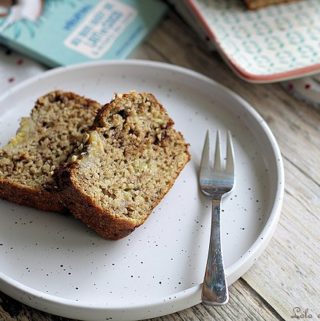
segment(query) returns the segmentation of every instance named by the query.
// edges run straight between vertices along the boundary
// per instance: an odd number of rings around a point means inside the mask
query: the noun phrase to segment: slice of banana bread
[[[70,92],[54,91],[38,99],[35,104],[30,117],[22,119],[16,136],[9,141],[7,145],[0,149],[0,198],[20,204],[51,211],[63,211],[64,207],[58,197],[54,174],[56,168],[67,159],[69,155],[81,140],[84,134],[92,124],[101,104]]]
[[[72,156],[69,164],[60,169],[59,178],[63,201],[76,218],[80,219],[104,238],[116,240],[130,234],[135,228],[144,223],[148,216],[169,190],[177,177],[190,158],[188,147],[182,135],[173,128],[173,122],[163,107],[152,94],[131,92],[127,94],[118,94],[113,101],[103,107],[96,117],[94,130],[89,132],[83,147],[77,154]]]

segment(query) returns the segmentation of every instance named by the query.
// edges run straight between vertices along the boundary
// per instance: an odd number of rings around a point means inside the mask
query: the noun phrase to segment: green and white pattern
[[[263,76],[289,72],[299,68],[308,67],[320,63],[320,52],[319,48],[320,38],[320,0],[308,0],[272,6],[255,11],[248,11],[240,0],[193,0],[193,2],[215,35],[217,43],[227,57],[236,68],[241,68],[245,72],[254,76],[263,75]]]

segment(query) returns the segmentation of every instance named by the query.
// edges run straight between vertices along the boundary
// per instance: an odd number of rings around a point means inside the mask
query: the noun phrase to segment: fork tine
[[[209,130],[207,130],[205,140],[203,149],[202,154],[200,166],[200,179],[204,179],[210,175],[210,134]]]
[[[228,131],[227,138],[227,143],[226,168],[226,172],[230,174],[233,174],[234,172],[234,153],[232,141],[231,133],[232,132]]]
[[[220,132],[218,129],[216,136],[215,156],[213,169],[215,170],[213,171],[221,171],[222,167],[221,160],[221,156],[220,139]]]

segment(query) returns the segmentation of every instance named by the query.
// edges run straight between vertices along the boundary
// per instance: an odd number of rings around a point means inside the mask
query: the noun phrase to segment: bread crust
[[[98,204],[95,203],[94,199],[83,193],[81,187],[77,184],[76,173],[76,166],[72,165],[71,166],[59,168],[58,183],[62,188],[61,196],[65,205],[76,218],[80,220],[102,237],[111,240],[117,240],[126,236],[133,232],[136,227],[134,223],[129,220],[125,220],[120,217],[116,217],[112,215],[104,209],[100,208]]]
[[[39,189],[33,188],[19,184],[14,182],[10,182],[6,180],[0,179],[0,198],[17,204],[35,208],[46,211],[62,212],[66,212],[67,210],[60,200],[60,196],[58,192],[52,191],[47,191],[43,189]]]

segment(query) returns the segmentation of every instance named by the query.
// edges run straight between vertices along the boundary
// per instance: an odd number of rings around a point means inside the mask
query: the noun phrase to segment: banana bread
[[[119,239],[131,233],[135,228],[144,223],[148,216],[169,190],[180,173],[190,158],[188,147],[181,133],[176,131],[173,127],[173,122],[163,107],[152,94],[131,92],[127,94],[117,94],[114,100],[102,107],[95,120],[94,127],[86,136],[83,148],[78,149],[77,153],[72,156],[67,164],[59,170],[58,180],[63,201],[74,216],[82,221],[104,238],[109,239]]]
[[[58,197],[54,174],[56,168],[67,159],[69,155],[81,140],[84,133],[91,126],[101,104],[70,92],[54,91],[39,98],[36,102],[30,117],[22,119],[16,136],[9,141],[7,145],[0,149],[0,197],[16,203],[50,211],[63,211],[64,207]]]

